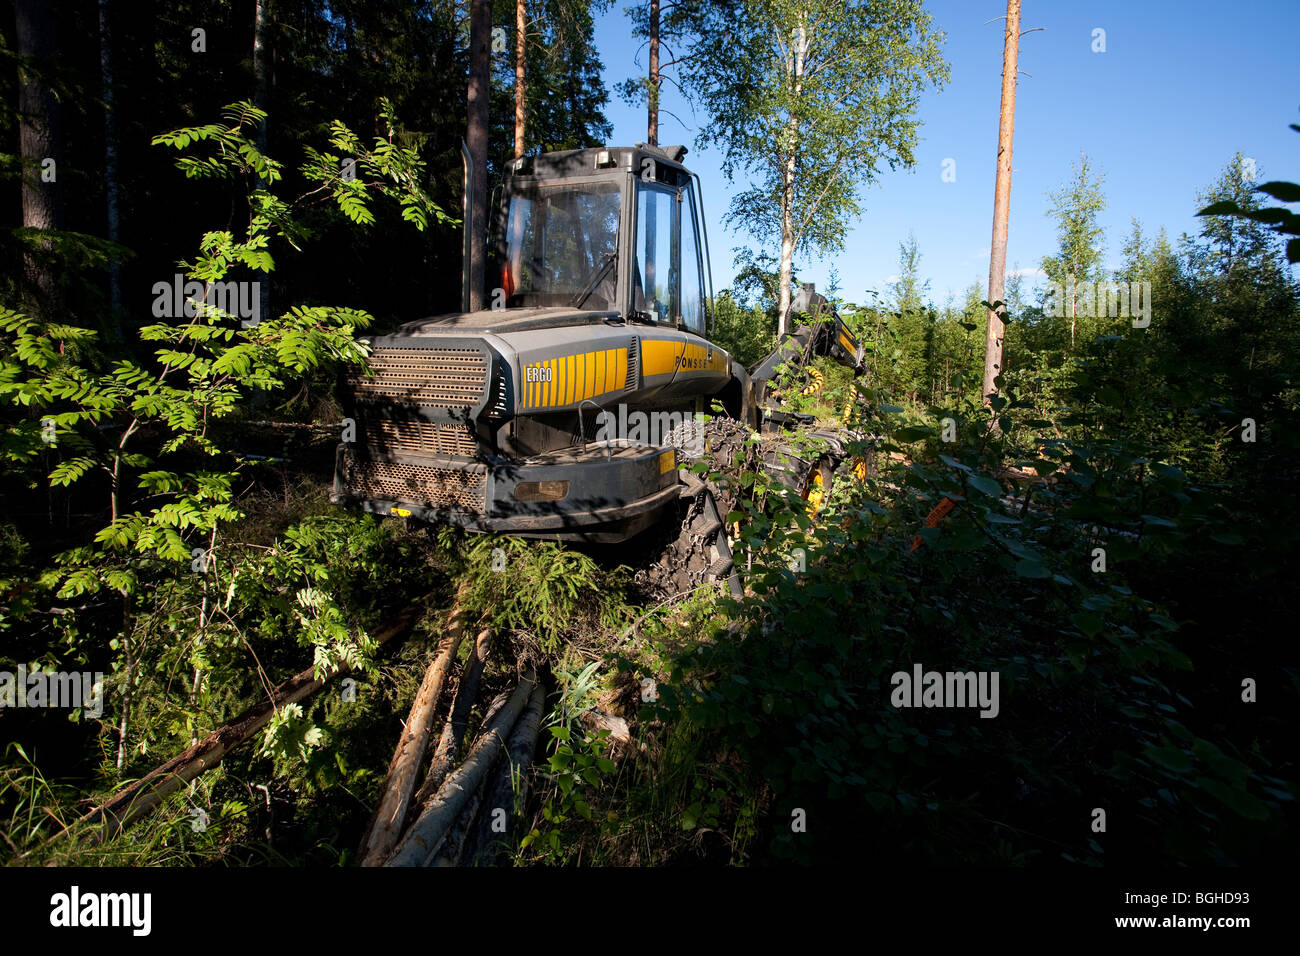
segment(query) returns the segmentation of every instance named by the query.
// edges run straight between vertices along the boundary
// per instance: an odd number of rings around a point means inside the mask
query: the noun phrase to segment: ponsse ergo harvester
[[[806,495],[819,493],[844,456],[844,431],[821,431],[822,449],[813,457],[780,453],[780,436],[795,428],[817,434],[810,419],[775,407],[768,389],[780,367],[805,369],[814,355],[828,356],[861,373],[864,351],[824,298],[803,286],[791,310],[804,320],[761,364],[748,371],[709,339],[712,290],[699,180],[682,165],[684,147],[631,147],[573,150],[512,160],[492,226],[485,310],[468,312],[468,279],[464,283],[462,312],[411,321],[389,335],[369,337],[371,374],[354,374],[345,383],[345,413],[357,422],[357,440],[338,447],[332,500],[380,514],[460,525],[468,529],[604,543],[625,541],[658,521],[682,521],[682,553],[699,552],[674,573],[678,587],[730,572],[730,550],[713,489],[683,467],[681,431],[662,445],[602,434],[600,413],[686,418],[719,404],[734,422],[767,436],[765,458],[783,483]]]

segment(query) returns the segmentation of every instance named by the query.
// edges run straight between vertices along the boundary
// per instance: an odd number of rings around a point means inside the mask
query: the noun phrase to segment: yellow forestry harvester
[[[598,542],[623,542],[700,497],[709,487],[682,468],[704,437],[695,416],[718,403],[742,429],[774,436],[793,428],[819,434],[826,446],[813,458],[764,454],[783,482],[806,495],[818,495],[845,455],[845,432],[813,431],[811,419],[782,410],[767,394],[779,367],[807,368],[813,355],[829,356],[861,373],[864,350],[827,301],[805,285],[792,308],[804,322],[751,372],[710,341],[712,290],[700,182],[681,164],[686,149],[640,145],[547,153],[510,162],[495,217],[484,311],[468,311],[468,282],[462,312],[410,321],[390,335],[370,337],[370,372],[347,380],[345,412],[357,422],[356,439],[337,450],[333,501],[371,511],[487,531]],[[726,575],[731,558],[718,507],[710,499],[685,516],[695,536],[708,542],[705,574]]]

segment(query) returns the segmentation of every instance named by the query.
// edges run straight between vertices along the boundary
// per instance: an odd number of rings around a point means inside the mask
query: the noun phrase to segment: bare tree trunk
[[[516,40],[515,63],[515,108],[514,155],[516,159],[523,157],[525,150],[525,118],[526,96],[525,74],[526,64],[526,0],[516,0]]]
[[[794,224],[794,186],[797,168],[799,119],[793,112],[787,125],[781,199],[781,250],[779,271],[778,340],[786,334],[789,326],[789,313],[792,301],[792,280],[795,239]],[[795,31],[794,46],[789,64],[792,86],[796,103],[802,91],[802,79],[808,44],[807,30],[801,26]]]
[[[424,866],[430,864],[441,849],[449,831],[484,780],[533,690],[535,678],[530,675],[521,681],[509,701],[486,726],[460,768],[449,777],[437,794],[407,831],[386,866]]]
[[[427,747],[433,717],[445,682],[464,632],[466,614],[463,603],[468,587],[462,584],[437,655],[428,668],[412,706],[401,737],[391,760],[381,799],[361,844],[359,856],[361,866],[378,866],[390,854],[400,835]]]
[[[1018,67],[1018,50],[1021,0],[1008,0],[1005,34],[997,167],[995,185],[995,203],[992,236],[988,301],[991,305],[1004,299],[1004,290],[1012,163],[1012,148]],[[998,311],[990,309],[987,316],[986,349],[983,383],[983,402],[988,406],[997,390],[994,380],[1002,371],[1005,324]],[[995,416],[992,427],[997,427]]]
[[[649,66],[647,94],[648,113],[647,126],[647,144],[654,146],[658,145],[660,73],[660,0],[650,0],[648,32],[649,42]]]
[[[477,825],[464,850],[463,856],[476,865],[493,865],[499,862],[511,846],[510,835],[520,822],[519,815],[527,800],[528,778],[525,772],[531,763],[535,749],[545,702],[545,691],[540,683],[534,687],[527,708],[513,729],[505,753],[498,764],[490,790],[486,792]],[[519,790],[517,795],[514,788],[515,773],[519,779]],[[497,828],[499,822],[504,824],[504,829]]]
[[[462,676],[447,720],[444,724],[438,744],[435,749],[425,780],[413,801],[413,805],[420,806],[435,794],[456,762],[467,727],[470,711],[477,694],[478,688],[490,647],[491,629],[483,629],[478,636],[474,654]]]
[[[269,28],[271,0],[256,0],[253,54],[254,92],[254,105],[265,112],[269,110],[270,67],[269,62]],[[259,308],[263,317],[269,318],[274,316],[273,305],[273,284],[269,275],[264,273],[259,276],[260,290]],[[269,119],[265,119],[257,128],[255,142],[258,150],[264,155],[268,152],[269,132]],[[268,184],[259,181],[259,188],[266,189]],[[263,397],[259,391],[258,398]]]
[[[491,0],[471,0],[471,58],[467,102],[467,143],[474,171],[472,194],[468,197],[465,218],[470,245],[469,266],[469,309],[474,312],[483,308],[485,277],[486,192],[489,104],[491,18],[492,7]]]
[[[32,62],[35,69],[24,66],[19,69],[19,130],[20,152],[23,166],[21,196],[24,227],[46,231],[62,230],[64,205],[57,176],[64,175],[60,105],[48,83],[35,70],[50,70],[56,49],[55,6],[47,0],[20,0],[16,5],[16,26],[18,54]],[[54,271],[48,257],[54,247],[49,239],[41,239],[37,250],[28,250],[24,257],[24,271],[39,300],[39,306],[49,312],[58,311],[58,293]]]
[[[112,51],[109,0],[98,0],[102,97],[105,104],[105,159],[104,174],[107,238],[114,243],[120,242],[117,119],[115,108],[115,94],[112,71]],[[122,332],[117,320],[121,307],[121,265],[115,256],[109,262],[109,311],[113,318],[111,328],[115,338],[121,340]]]

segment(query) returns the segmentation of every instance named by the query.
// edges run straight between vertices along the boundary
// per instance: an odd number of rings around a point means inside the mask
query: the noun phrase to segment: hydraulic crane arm
[[[774,350],[749,373],[761,400],[780,366],[788,363],[800,369],[807,367],[813,356],[827,356],[860,375],[865,369],[864,358],[865,350],[846,325],[838,316],[832,304],[824,297],[816,293],[812,284],[808,283],[801,286],[792,303],[791,312],[803,315],[808,321],[785,335]]]

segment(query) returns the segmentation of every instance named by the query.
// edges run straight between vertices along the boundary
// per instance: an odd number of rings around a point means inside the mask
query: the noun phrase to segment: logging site
[[[1,21],[5,269],[0,274],[0,859],[7,906],[30,908],[44,933],[86,929],[169,939],[188,931],[184,893],[229,893],[219,874],[238,867],[247,893],[333,895],[378,907],[362,869],[491,869],[521,880],[547,868],[932,868],[928,898],[885,887],[891,914],[933,903],[1096,931],[1141,924],[1135,893],[1188,905],[1171,926],[1251,926],[1253,880],[1296,852],[1295,653],[1300,427],[1300,230],[1293,50],[1300,11],[1281,0],[1250,0],[1244,21],[1169,2],[1061,5],[1015,0],[650,0],[8,0]],[[1198,65],[1206,43],[1237,65],[1231,97]],[[1141,114],[1121,143],[1087,134],[1088,117]],[[256,875],[289,867],[329,875],[295,890]],[[1205,868],[1198,879],[1137,886],[1128,873]],[[440,886],[408,874],[389,905]],[[1188,129],[1181,112],[1190,97],[1216,118]]]

